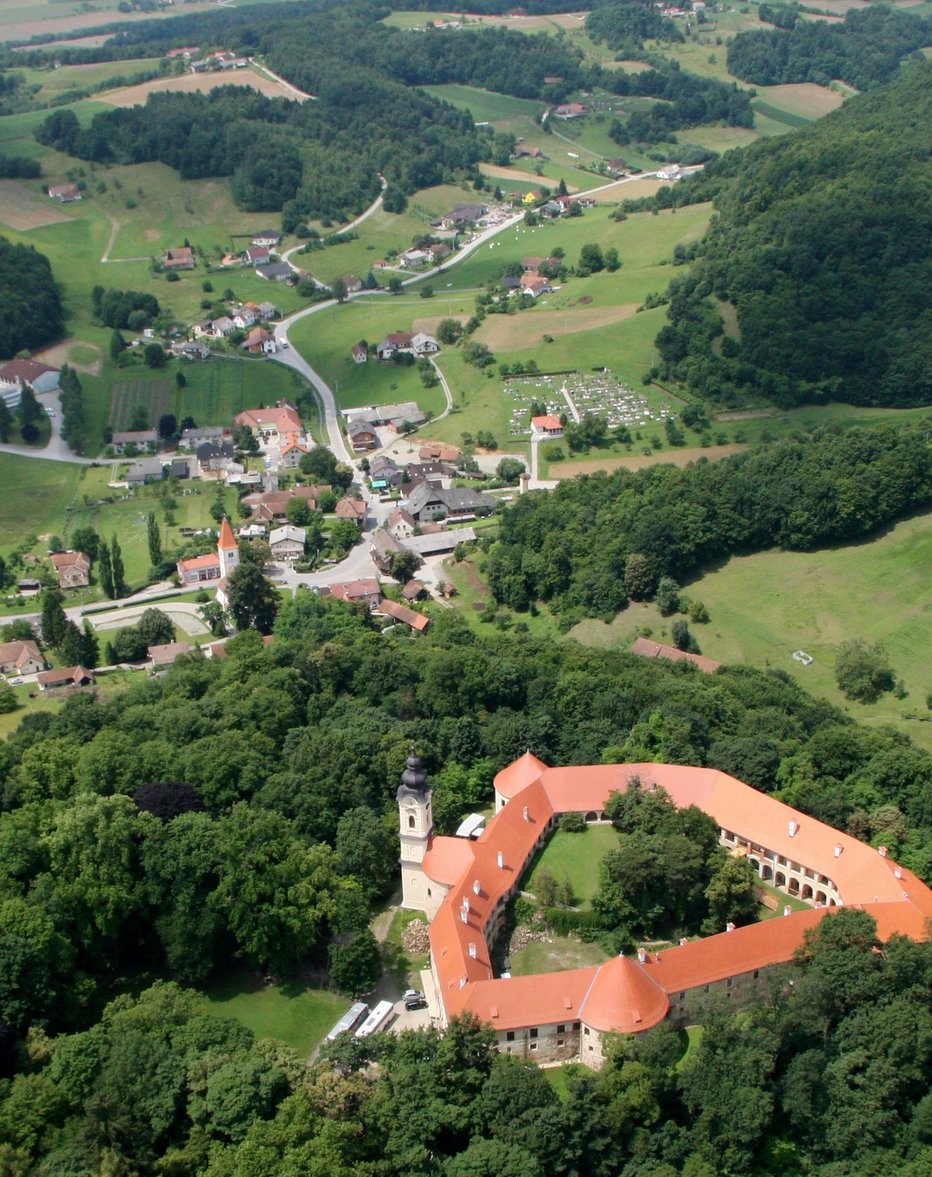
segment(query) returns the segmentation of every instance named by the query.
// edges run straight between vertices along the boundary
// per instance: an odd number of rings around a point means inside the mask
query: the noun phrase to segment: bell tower
[[[400,860],[403,892],[402,907],[426,912],[427,906],[426,879],[423,870],[423,863],[433,831],[432,808],[432,790],[419,758],[412,748],[396,795],[399,811]]]

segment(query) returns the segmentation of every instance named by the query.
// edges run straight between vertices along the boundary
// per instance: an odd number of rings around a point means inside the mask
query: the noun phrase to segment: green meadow
[[[61,532],[66,518],[66,510],[76,496],[84,468],[76,464],[39,460],[0,453],[0,485],[3,489],[0,499],[0,553],[5,554],[28,536]]]
[[[523,888],[533,894],[541,873],[548,872],[557,882],[568,881],[572,888],[576,905],[585,910],[589,909],[598,889],[600,864],[606,853],[619,847],[619,834],[611,824],[589,825],[583,833],[570,833],[557,830],[534,861]]]
[[[691,626],[703,653],[717,661],[774,667],[790,674],[808,690],[846,709],[851,716],[872,726],[891,725],[932,749],[932,714],[925,705],[929,687],[928,652],[932,647],[932,608],[928,588],[928,571],[932,564],[932,516],[927,514],[904,520],[877,537],[859,544],[810,552],[767,552],[733,559],[684,585],[684,592],[707,605],[710,623]],[[884,644],[897,677],[902,679],[907,694],[901,699],[887,693],[875,705],[847,702],[833,680],[835,653],[843,641],[859,637]],[[669,641],[672,618],[661,617],[653,605],[632,604],[609,624],[586,620],[571,631],[571,636],[585,644],[627,647],[646,626],[659,642]],[[791,657],[798,648],[813,656],[813,664],[803,667]]]

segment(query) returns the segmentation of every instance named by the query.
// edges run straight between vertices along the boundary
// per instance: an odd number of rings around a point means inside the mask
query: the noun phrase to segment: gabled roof
[[[36,642],[29,639],[24,640],[18,640],[0,644],[0,664],[14,663],[19,668],[30,660],[37,661],[40,665],[44,665],[44,659]]]
[[[674,662],[688,661],[705,673],[713,673],[719,669],[722,664],[706,657],[670,646],[659,644],[645,637],[638,637],[632,647],[632,653],[642,656],[662,659]]]
[[[57,572],[71,568],[76,568],[85,573],[89,572],[91,565],[91,561],[85,553],[79,551],[69,550],[70,551],[52,553],[50,559]]]
[[[21,380],[29,383],[47,373],[56,373],[60,370],[30,359],[14,359],[0,365],[0,380],[8,382],[17,382]]]
[[[61,685],[82,685],[88,681],[92,683],[95,681],[93,673],[79,665],[70,667],[56,669],[40,672],[37,676],[37,683],[42,687],[53,687]]]
[[[408,626],[417,632],[425,632],[431,623],[429,618],[401,604],[388,599],[383,599],[377,611]]]

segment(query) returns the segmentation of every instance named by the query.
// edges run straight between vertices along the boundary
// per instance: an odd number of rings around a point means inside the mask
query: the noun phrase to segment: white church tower
[[[412,748],[396,795],[399,811],[400,860],[403,892],[402,904],[404,908],[426,912],[428,899],[426,877],[423,870],[423,863],[433,831],[432,808],[432,790],[419,758]]]
[[[224,581],[239,563],[239,553],[238,544],[229,521],[225,515],[222,522],[218,540],[217,548],[220,565],[220,576]]]

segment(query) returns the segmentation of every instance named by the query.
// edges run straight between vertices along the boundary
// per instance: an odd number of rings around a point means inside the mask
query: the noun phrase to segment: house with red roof
[[[576,1061],[600,1067],[606,1033],[641,1033],[667,1019],[679,1027],[696,1018],[710,992],[751,1003],[769,968],[790,962],[808,930],[842,906],[859,906],[875,919],[881,943],[894,934],[927,940],[932,928],[932,891],[914,874],[879,851],[715,769],[645,763],[550,768],[529,751],[495,776],[495,815],[477,839],[437,836],[433,833],[432,790],[417,756],[411,753],[397,793],[403,907],[425,912],[430,922],[430,997],[442,1025],[455,1015],[471,1013],[494,1028],[500,1049],[539,1061]],[[492,949],[504,926],[506,905],[519,889],[524,872],[563,814],[580,813],[589,824],[606,821],[605,806],[611,794],[633,788],[665,791],[677,807],[698,806],[719,824],[721,844],[734,855],[745,857],[764,882],[811,905],[801,912],[785,906],[783,918],[739,928],[729,925],[719,933],[657,952],[640,949],[636,956],[619,956],[599,966],[521,977],[495,974]]]
[[[531,418],[532,435],[536,438],[546,439],[563,437],[563,425],[558,415],[553,414],[535,416]]]
[[[250,409],[239,413],[234,420],[234,425],[247,427],[262,441],[277,440],[282,434],[302,432],[302,424],[296,407],[281,399],[276,405],[268,408]]]
[[[36,642],[28,639],[0,643],[0,674],[8,676],[20,676],[43,671],[46,665],[45,660]]]
[[[713,673],[719,669],[722,664],[709,658],[673,647],[657,643],[652,640],[642,636],[637,638],[632,647],[632,653],[643,657],[658,658],[674,662],[687,661],[705,673]]]

